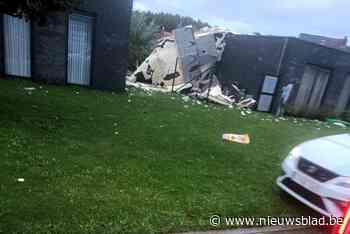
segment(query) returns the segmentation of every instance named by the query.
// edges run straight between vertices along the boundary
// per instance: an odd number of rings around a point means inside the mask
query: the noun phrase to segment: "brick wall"
[[[43,81],[48,83],[59,84],[65,84],[66,80],[66,69],[67,53],[66,49],[67,45],[67,15],[64,13],[57,13],[49,16],[44,26],[40,26],[36,23],[32,22],[32,76],[33,80]]]
[[[221,79],[224,86],[237,81],[241,89],[246,89],[248,94],[252,95],[256,98],[258,98],[264,79],[265,75],[276,75],[280,58],[284,43],[284,38],[280,37],[272,37],[241,35],[234,35],[229,37],[226,41],[227,44],[224,52],[220,72],[221,70]]]

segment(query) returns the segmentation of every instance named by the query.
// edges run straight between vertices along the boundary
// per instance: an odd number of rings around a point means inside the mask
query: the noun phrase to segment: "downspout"
[[[285,38],[284,41],[283,47],[281,53],[279,61],[276,72],[276,77],[279,77],[280,75],[280,73],[282,65],[285,55],[286,50],[288,45],[289,39],[290,38]]]
[[[280,57],[276,71],[276,74],[275,74],[278,79],[278,80],[280,79],[280,75],[282,66],[286,51],[289,41],[289,38],[288,37],[284,39],[284,41]],[[276,98],[273,98],[273,102],[272,106],[275,106]],[[278,93],[274,93],[275,97],[278,96]],[[277,88],[278,86],[280,82],[281,81],[278,81]]]

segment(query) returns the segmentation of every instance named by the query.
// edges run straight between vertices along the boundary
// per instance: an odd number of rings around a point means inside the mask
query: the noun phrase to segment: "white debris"
[[[189,102],[190,101],[190,97],[186,96],[182,97],[182,100],[185,102]]]
[[[347,128],[347,126],[343,123],[337,122],[332,123],[336,126],[342,127],[343,128]]]
[[[248,109],[246,111],[247,114],[252,114],[252,110]]]
[[[161,39],[155,49],[149,56],[137,69],[132,75],[127,77],[127,86],[131,86],[145,90],[147,92],[157,91],[166,93],[171,92],[175,92],[202,99],[206,99],[216,103],[230,107],[233,107],[241,97],[239,88],[235,85],[228,88],[237,96],[230,96],[224,95],[219,81],[215,75],[217,62],[221,61],[226,44],[225,39],[229,32],[221,28],[204,28],[195,33],[190,25],[182,28],[176,29],[174,35]],[[256,102],[252,97],[241,101],[238,105],[243,108],[253,108]],[[188,102],[186,98],[184,101]]]
[[[133,82],[129,80],[128,81],[129,77],[127,77],[126,84],[128,86],[138,88],[143,90],[147,92],[157,91],[158,92],[162,92],[166,93],[171,92],[171,89],[165,88],[157,87],[153,85],[143,83],[139,82]]]
[[[21,183],[22,183],[26,180],[23,178],[18,178],[17,181]]]
[[[27,91],[34,91],[37,89],[34,87],[25,87],[24,90]]]
[[[208,96],[208,94],[209,90],[206,90],[202,93],[198,94],[198,96],[205,99],[206,98],[210,99],[209,100],[222,105],[228,106],[232,106],[235,102],[235,100],[228,97],[222,94],[222,91],[219,85],[217,85],[210,89],[210,92]]]
[[[256,104],[256,100],[252,98],[247,98],[249,99],[245,99],[239,102],[237,105],[239,108],[251,108],[255,106]]]

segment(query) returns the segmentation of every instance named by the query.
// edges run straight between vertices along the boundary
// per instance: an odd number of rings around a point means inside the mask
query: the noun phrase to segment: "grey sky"
[[[134,0],[134,9],[169,12],[198,18],[211,24],[229,28],[232,32],[245,33],[260,32],[264,34],[282,35],[295,36],[302,32],[337,37],[342,38],[347,35],[350,35],[350,23],[349,18],[350,0],[215,0]]]

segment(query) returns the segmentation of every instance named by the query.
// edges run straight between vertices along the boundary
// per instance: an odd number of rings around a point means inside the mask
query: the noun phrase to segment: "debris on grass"
[[[248,134],[241,135],[237,134],[223,134],[222,139],[223,137],[223,140],[227,141],[234,142],[242,144],[250,144],[250,138]]]
[[[190,97],[186,96],[182,97],[182,100],[185,102],[189,102],[190,101]]]
[[[21,183],[22,183],[26,180],[23,178],[18,178],[17,181]]]
[[[327,123],[334,125],[339,127],[346,128],[349,126],[350,126],[350,123],[345,121],[343,121],[336,119],[327,119]]]
[[[336,122],[332,124],[334,124],[334,125],[339,127],[346,128],[348,127],[343,123],[339,122]]]
[[[34,87],[25,87],[24,90],[27,91],[34,91],[37,89]]]
[[[251,98],[246,98],[248,99],[244,99],[237,104],[238,107],[241,108],[254,108],[256,104],[257,103],[255,99]]]

